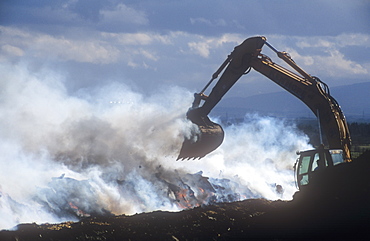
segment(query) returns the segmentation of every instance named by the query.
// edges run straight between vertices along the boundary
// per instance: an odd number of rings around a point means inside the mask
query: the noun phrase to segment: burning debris
[[[293,177],[292,162],[296,157],[292,150],[308,149],[308,139],[293,126],[288,126],[282,120],[254,115],[246,116],[244,122],[226,127],[227,135],[224,143],[218,150],[199,161],[175,161],[184,136],[194,128],[192,123],[185,120],[183,111],[191,103],[193,94],[176,88],[164,91],[154,96],[144,96],[134,92],[126,86],[116,83],[100,88],[91,96],[85,93],[80,96],[70,96],[63,85],[63,80],[49,76],[37,77],[23,70],[22,74],[11,75],[11,81],[3,82],[4,100],[0,104],[3,114],[0,118],[2,129],[0,140],[1,157],[0,182],[1,188],[0,207],[0,229],[9,229],[21,223],[56,223],[76,221],[82,218],[150,212],[157,210],[168,211],[177,211],[224,202],[233,202],[251,198],[281,199],[289,201],[296,190]],[[130,99],[119,105],[109,104],[112,99]],[[274,182],[284,187],[284,192],[277,192]],[[19,68],[10,73],[20,73]]]
[[[262,197],[254,193],[247,187],[226,178],[211,178],[203,176],[203,171],[192,174],[181,174],[180,171],[166,177],[166,173],[157,172],[151,180],[154,183],[160,184],[162,190],[165,195],[161,197],[163,202],[169,203],[172,207],[173,211],[188,209],[220,203],[241,201],[245,199]],[[33,197],[32,201],[33,205],[38,207],[38,212],[48,213],[59,220],[78,220],[82,218],[106,216],[110,216],[115,215],[103,204],[99,203],[99,196],[93,180],[78,180],[68,177],[64,174],[59,177],[52,179],[47,186],[38,190],[37,195]],[[120,180],[116,180],[114,187],[121,197],[127,196],[136,202],[135,206],[146,206],[147,200],[141,198],[142,194],[138,192],[136,184],[130,181]],[[12,210],[27,210],[27,205],[22,204],[6,195],[2,194],[1,201],[8,204]],[[243,189],[243,192],[238,191]]]
[[[194,174],[189,174],[181,175],[176,171],[177,176],[173,176],[171,180],[163,178],[160,173],[156,173],[155,176],[159,182],[163,183],[167,189],[166,197],[170,203],[177,207],[177,210],[188,209],[201,206],[225,202],[233,202],[243,200],[249,198],[258,198],[259,196],[254,194],[246,187],[242,188],[245,193],[238,193],[234,190],[241,185],[226,178],[220,179],[216,179],[204,177],[201,171]],[[81,181],[66,177],[64,175],[52,179],[47,188],[40,189],[40,193],[34,200],[45,211],[61,218],[72,219],[94,216],[108,216],[113,214],[100,206],[97,201],[91,202],[83,198],[82,194],[86,193],[90,196],[94,197],[96,195],[92,184],[87,180]],[[133,196],[136,192],[133,183],[122,180],[117,180],[117,189],[123,194]],[[144,200],[136,199],[135,201],[145,204]],[[69,192],[71,187],[74,192]],[[58,193],[61,195],[54,195]]]
[[[201,171],[194,174],[187,174],[182,177],[178,177],[176,180],[176,183],[167,181],[163,179],[158,175],[157,176],[161,180],[168,185],[169,191],[169,197],[173,196],[173,201],[182,209],[186,209],[207,205],[224,202],[232,202],[239,201],[243,199],[257,197],[257,195],[253,195],[251,191],[246,187],[243,188],[244,192],[243,194],[238,193],[235,191],[239,185],[237,183],[233,183],[228,179],[225,178],[221,179],[215,179],[202,176],[203,172]]]
[[[368,231],[370,227],[370,209],[369,205],[370,195],[370,182],[368,178],[370,170],[370,151],[352,163],[342,164],[327,173],[319,183],[312,183],[307,186],[307,190],[297,193],[292,201],[270,201],[263,199],[250,199],[242,201],[205,205],[177,212],[157,211],[132,215],[84,217],[78,222],[67,222],[56,224],[21,224],[13,231],[0,231],[0,240],[18,240],[22,241],[35,240],[164,240],[331,240],[368,240]],[[204,178],[198,173],[189,176],[189,178]]]

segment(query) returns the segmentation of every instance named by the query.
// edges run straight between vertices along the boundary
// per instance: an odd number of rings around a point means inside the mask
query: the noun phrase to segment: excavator
[[[351,141],[349,130],[345,117],[338,103],[330,94],[328,86],[317,77],[310,75],[297,65],[288,53],[279,51],[266,41],[266,36],[255,36],[247,39],[236,47],[213,75],[211,79],[201,91],[194,94],[194,100],[186,115],[189,120],[198,126],[198,131],[190,138],[185,138],[177,160],[202,158],[219,147],[222,143],[224,138],[224,131],[220,125],[211,121],[208,115],[235,83],[244,75],[248,74],[252,68],[268,78],[299,99],[317,116],[320,135],[320,146],[315,149],[297,152],[299,156],[294,166],[296,182],[299,189],[309,184],[314,176],[320,169],[329,168],[345,162],[351,162],[351,155],[350,151]],[[270,48],[281,59],[298,73],[289,70],[275,63],[267,56],[261,53],[264,44]],[[204,93],[211,84],[222,72],[222,74],[208,96]]]

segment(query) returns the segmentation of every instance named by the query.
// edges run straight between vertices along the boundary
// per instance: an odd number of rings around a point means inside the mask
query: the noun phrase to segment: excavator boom
[[[195,158],[201,158],[216,149],[223,141],[224,133],[221,126],[211,121],[207,116],[215,106],[227,92],[239,79],[243,75],[247,73],[252,68],[264,75],[305,103],[318,118],[321,125],[330,149],[339,149],[343,150],[344,159],[350,162],[350,138],[347,123],[338,103],[330,94],[327,85],[317,78],[310,75],[298,66],[290,57],[287,53],[278,51],[267,42],[265,37],[259,36],[246,39],[243,43],[235,47],[233,51],[219,68],[213,75],[211,80],[201,92],[195,94],[195,98],[192,106],[187,113],[187,118],[199,127],[199,132],[195,138],[185,140],[181,149],[178,159]],[[261,53],[262,48],[265,44],[269,47],[282,59],[295,70],[300,74],[297,74],[271,61],[271,59]],[[220,78],[213,88],[208,97],[203,93],[211,83],[223,71]]]

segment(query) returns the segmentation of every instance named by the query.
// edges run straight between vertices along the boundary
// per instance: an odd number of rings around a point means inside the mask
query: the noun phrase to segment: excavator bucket
[[[224,137],[224,132],[222,128],[219,124],[212,122],[206,115],[202,115],[198,107],[198,109],[189,110],[186,117],[199,127],[199,132],[192,139],[185,139],[183,143],[177,160],[190,159],[194,159],[201,158],[216,149],[222,144]]]

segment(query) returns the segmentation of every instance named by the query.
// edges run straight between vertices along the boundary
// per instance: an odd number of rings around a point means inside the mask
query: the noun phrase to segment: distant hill
[[[244,97],[225,97],[212,112],[212,116],[219,116],[223,118],[242,118],[247,113],[258,113],[264,115],[270,115],[280,117],[294,118],[305,117],[314,117],[314,116],[305,104],[292,95],[285,91],[282,91],[273,93],[256,95],[243,98]],[[370,121],[370,82],[348,85],[329,88],[331,95],[337,100],[348,120],[361,120]]]

